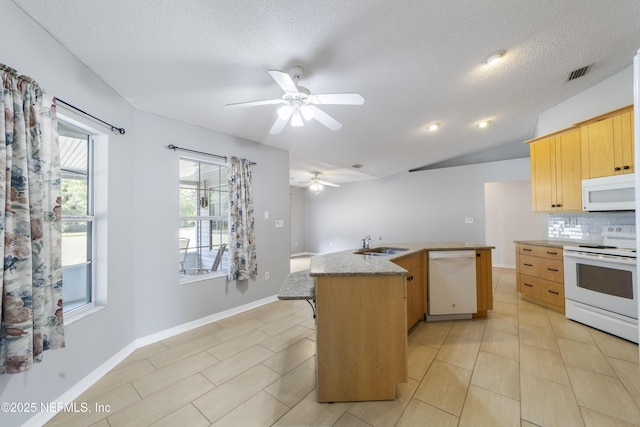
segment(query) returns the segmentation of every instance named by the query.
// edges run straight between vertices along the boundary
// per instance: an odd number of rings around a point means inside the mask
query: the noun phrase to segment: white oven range
[[[615,226],[606,226],[602,233],[602,245],[588,245],[565,246],[563,252],[564,257],[565,305],[566,317],[636,343],[638,342],[638,305],[637,298],[635,225],[617,225]]]

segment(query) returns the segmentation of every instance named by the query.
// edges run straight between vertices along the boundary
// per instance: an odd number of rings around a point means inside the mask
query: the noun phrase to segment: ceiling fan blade
[[[342,124],[332,117],[320,109],[316,108],[313,118],[331,130],[335,131],[340,129],[342,126]]]
[[[365,101],[362,95],[355,93],[341,93],[337,94],[319,94],[313,95],[309,97],[312,103],[316,104],[320,104],[357,105],[362,105]]]
[[[333,183],[320,180],[319,183],[325,186],[334,187],[335,187],[337,188],[341,186],[339,184],[335,184]]]
[[[270,70],[268,71],[271,76],[276,82],[285,92],[292,93],[298,93],[298,89],[290,75],[281,71],[275,70]]]
[[[226,104],[223,108],[227,109],[238,108],[257,106],[266,105],[271,105],[280,104],[286,102],[281,99],[273,99],[271,100],[256,101],[248,102],[234,103],[230,104]]]
[[[290,118],[293,113],[292,109],[284,118],[279,115],[269,132],[271,134],[280,134],[288,122]]]

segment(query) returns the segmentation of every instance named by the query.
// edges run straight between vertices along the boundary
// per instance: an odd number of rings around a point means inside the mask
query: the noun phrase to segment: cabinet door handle
[[[528,248],[523,248],[522,250],[525,251],[530,252],[533,250]]]
[[[559,254],[557,252],[553,252],[547,251],[546,253],[550,255],[555,255]]]
[[[558,269],[548,268],[546,269],[553,272],[557,272],[559,271]]]
[[[533,265],[532,264],[524,263],[525,267],[526,266],[532,267]]]
[[[615,167],[614,169],[615,171],[619,171],[622,169],[619,167]]]
[[[555,295],[559,295],[559,292],[550,290],[548,290],[548,292]]]
[[[630,166],[626,165],[622,168],[626,170],[630,169]]]
[[[523,283],[523,285],[529,287],[533,287],[533,285],[527,283]]]
[[[562,207],[562,204],[557,204],[556,207]]]

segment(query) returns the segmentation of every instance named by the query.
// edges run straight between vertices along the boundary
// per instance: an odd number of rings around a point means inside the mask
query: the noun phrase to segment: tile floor
[[[59,414],[47,426],[244,426],[548,426],[640,426],[640,374],[637,345],[568,320],[562,315],[519,299],[515,289],[515,270],[494,269],[494,308],[487,319],[434,323],[419,323],[409,334],[409,382],[398,386],[398,399],[394,401],[324,404],[316,403],[314,321],[306,301],[278,301],[139,349],[77,399],[78,403],[109,405],[109,413]]]

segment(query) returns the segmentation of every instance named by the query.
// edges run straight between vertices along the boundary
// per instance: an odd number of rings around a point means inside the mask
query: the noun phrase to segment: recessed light
[[[500,50],[491,54],[485,59],[485,63],[489,65],[494,64],[498,62],[503,59],[503,58],[506,54],[506,50]]]
[[[430,131],[436,131],[440,127],[439,123],[434,123],[430,125],[429,124],[428,129]]]
[[[478,127],[480,128],[484,128],[488,126],[490,122],[491,121],[485,120],[487,121],[482,121],[478,123]]]

